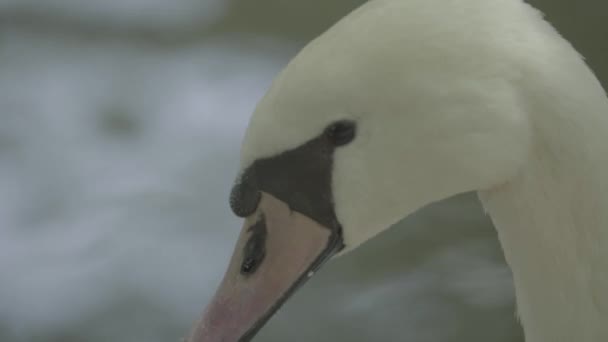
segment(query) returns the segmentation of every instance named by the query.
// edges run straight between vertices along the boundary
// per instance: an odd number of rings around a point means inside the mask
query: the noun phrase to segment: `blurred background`
[[[228,209],[227,198],[237,168],[240,141],[250,113],[274,76],[300,48],[364,1],[356,0],[314,0],[298,1],[264,0],[0,0],[0,342],[156,342],[179,341],[189,330],[220,281],[241,224]],[[282,309],[255,341],[383,341],[442,342],[473,341],[522,342],[522,334],[515,317],[511,279],[491,224],[481,209],[474,194],[464,194],[425,209],[350,255],[331,262]],[[606,2],[590,0],[533,1],[584,56],[600,78],[608,83]]]

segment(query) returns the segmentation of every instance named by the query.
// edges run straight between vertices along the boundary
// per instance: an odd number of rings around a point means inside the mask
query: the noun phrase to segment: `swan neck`
[[[567,130],[552,136],[540,132],[526,167],[512,180],[493,189],[479,192],[480,198],[486,210],[490,215],[498,231],[500,241],[513,274],[519,315],[528,342],[608,341],[608,283],[608,183],[605,178],[608,174],[608,151],[594,133],[608,132],[608,124],[597,122],[584,129],[585,135],[569,134]]]

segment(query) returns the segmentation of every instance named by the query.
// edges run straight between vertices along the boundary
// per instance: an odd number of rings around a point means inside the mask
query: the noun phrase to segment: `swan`
[[[188,339],[192,342],[249,341],[293,292],[333,257],[345,254],[423,206],[459,193],[476,190],[484,208],[492,218],[514,280],[518,316],[528,342],[576,342],[608,341],[608,105],[605,91],[575,49],[544,19],[541,13],[521,0],[375,0],[362,5],[304,48],[280,73],[254,111],[243,141],[240,168],[230,199],[231,210],[245,221],[224,280]]]

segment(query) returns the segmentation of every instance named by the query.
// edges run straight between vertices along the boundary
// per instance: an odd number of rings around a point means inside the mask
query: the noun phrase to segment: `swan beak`
[[[302,214],[291,210],[287,204],[266,193],[263,193],[256,213],[246,219],[228,269],[219,288],[190,337],[189,342],[241,342],[250,341],[257,332],[292,293],[301,285],[327,260],[341,247],[342,242],[339,234],[319,224]]]

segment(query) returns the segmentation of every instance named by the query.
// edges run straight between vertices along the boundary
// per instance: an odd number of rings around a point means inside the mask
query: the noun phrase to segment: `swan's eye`
[[[342,146],[347,144],[353,141],[356,135],[356,123],[352,121],[344,120],[333,123],[327,127],[325,133],[330,142],[335,146]]]

